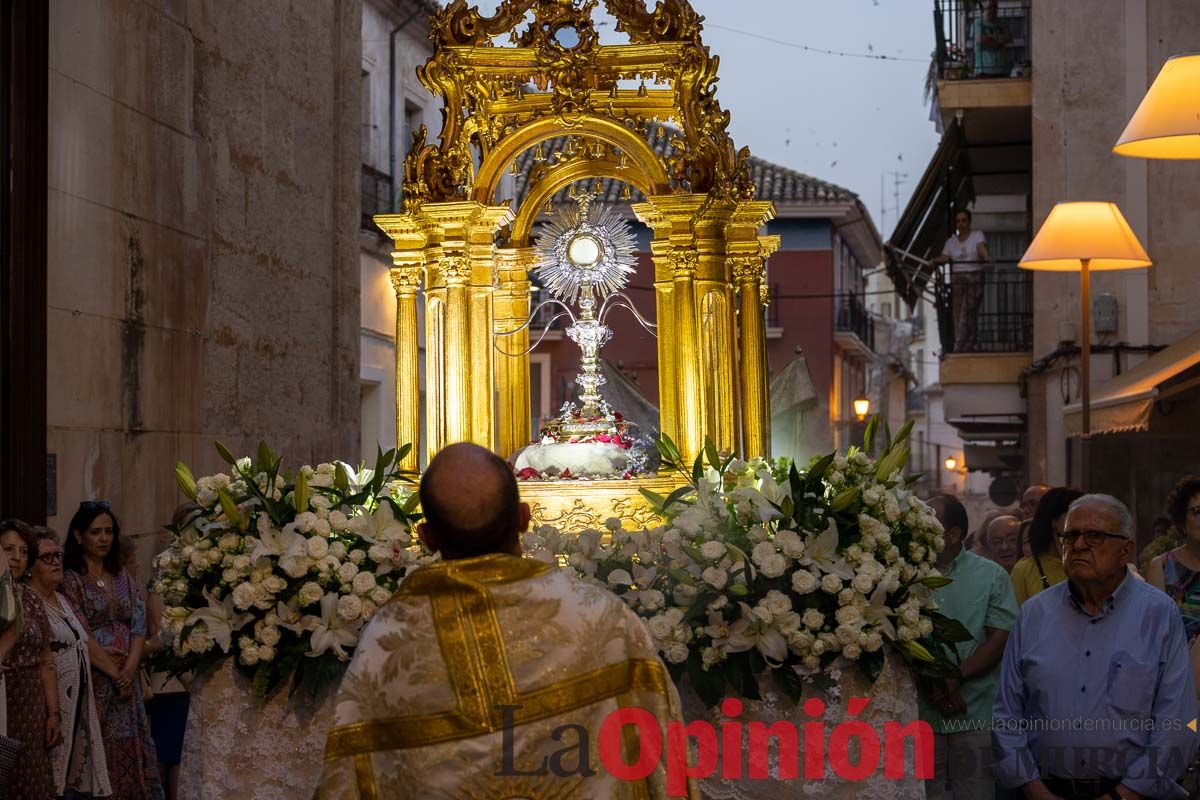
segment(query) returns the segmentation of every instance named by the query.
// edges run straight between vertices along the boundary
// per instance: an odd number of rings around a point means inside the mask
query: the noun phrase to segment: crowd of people
[[[147,709],[145,659],[158,644],[158,614],[147,613],[155,600],[138,584],[133,550],[122,542],[118,520],[107,502],[84,501],[70,521],[66,536],[13,519],[0,521],[0,546],[4,554],[0,569],[0,760],[9,800],[109,798],[116,800],[166,800],[174,797],[170,766],[178,763],[186,709],[169,703],[167,712],[156,714],[153,737]]]
[[[988,511],[973,529],[961,501],[949,495],[932,497],[929,502],[944,527],[946,544],[937,567],[955,582],[935,592],[942,613],[961,622],[973,638],[958,645],[962,678],[945,687],[925,686],[920,699],[921,715],[935,731],[935,776],[926,784],[928,798],[983,799],[1184,798],[1198,796],[1195,765],[1200,673],[1200,478],[1185,478],[1169,493],[1166,519],[1176,543],[1148,561],[1145,578],[1133,564],[1138,538],[1132,513],[1118,498],[1064,487],[1030,486],[1017,509]]]

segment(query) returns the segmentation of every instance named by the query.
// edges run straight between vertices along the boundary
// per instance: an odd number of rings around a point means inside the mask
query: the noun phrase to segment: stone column
[[[533,433],[530,428],[531,398],[529,355],[505,355],[521,353],[529,347],[530,329],[526,328],[519,333],[496,339],[497,345],[495,376],[498,397],[497,432],[497,451],[505,459],[532,439]],[[535,251],[530,247],[497,250],[496,257],[499,285],[494,294],[495,334],[508,333],[526,324],[530,313],[530,283],[527,272],[538,263]]]
[[[416,470],[421,443],[420,418],[420,364],[418,318],[419,293],[421,286],[426,238],[413,216],[406,214],[376,216],[376,223],[393,241],[395,248],[391,254],[393,263],[390,276],[396,295],[395,361],[396,421],[396,447],[411,444],[412,450],[400,463],[401,468]]]

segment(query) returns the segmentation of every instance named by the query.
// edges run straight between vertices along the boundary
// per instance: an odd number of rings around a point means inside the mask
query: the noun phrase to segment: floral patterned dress
[[[134,680],[131,695],[122,698],[113,680],[93,666],[92,673],[95,701],[100,719],[113,800],[163,800],[164,794],[159,777],[156,754],[142,697],[140,683]],[[146,604],[128,572],[123,570],[116,577],[106,574],[101,578],[103,586],[93,577],[66,570],[61,590],[74,606],[80,619],[84,620],[91,634],[102,647],[128,653],[134,636],[146,636]]]
[[[50,757],[45,744],[47,713],[41,655],[49,645],[51,635],[45,609],[39,596],[28,586],[21,584],[19,589],[24,621],[23,633],[4,663],[6,668],[7,714],[7,734],[21,742],[22,750],[14,766],[7,800],[49,800],[55,796]]]

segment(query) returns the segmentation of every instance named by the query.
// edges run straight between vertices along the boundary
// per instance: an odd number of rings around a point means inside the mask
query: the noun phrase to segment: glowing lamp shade
[[[1200,53],[1173,56],[1167,60],[1114,147],[1112,152],[1124,156],[1157,159],[1200,159]]]
[[[952,456],[946,458],[944,464],[948,472],[954,472],[958,466],[958,462],[956,458]]]
[[[1020,268],[1035,270],[1080,272],[1086,259],[1089,271],[1117,270],[1149,267],[1152,263],[1117,206],[1110,202],[1066,202],[1055,205],[1019,263]]]
[[[860,421],[864,421],[867,417],[870,411],[870,400],[864,396],[860,395],[852,401],[855,416]]]
[[[602,254],[600,242],[593,236],[582,234],[572,238],[567,247],[567,256],[571,263],[580,268],[591,268],[599,262]]]

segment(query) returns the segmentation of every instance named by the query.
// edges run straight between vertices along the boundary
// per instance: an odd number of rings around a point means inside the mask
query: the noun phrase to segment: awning
[[[1180,382],[1173,380],[1200,363],[1200,329],[1176,343],[1160,351],[1141,363],[1104,384],[1093,396],[1090,405],[1092,434],[1106,434],[1149,430],[1151,414],[1155,401],[1200,385],[1200,376]],[[1080,402],[1064,407],[1064,424],[1067,437],[1079,436],[1082,431],[1082,411]]]
[[[937,256],[950,233],[952,209],[964,205],[972,199],[969,168],[962,130],[956,119],[947,130],[893,231],[885,251],[887,271],[897,289],[910,304],[915,302],[921,290],[931,277],[932,269],[926,262]]]

